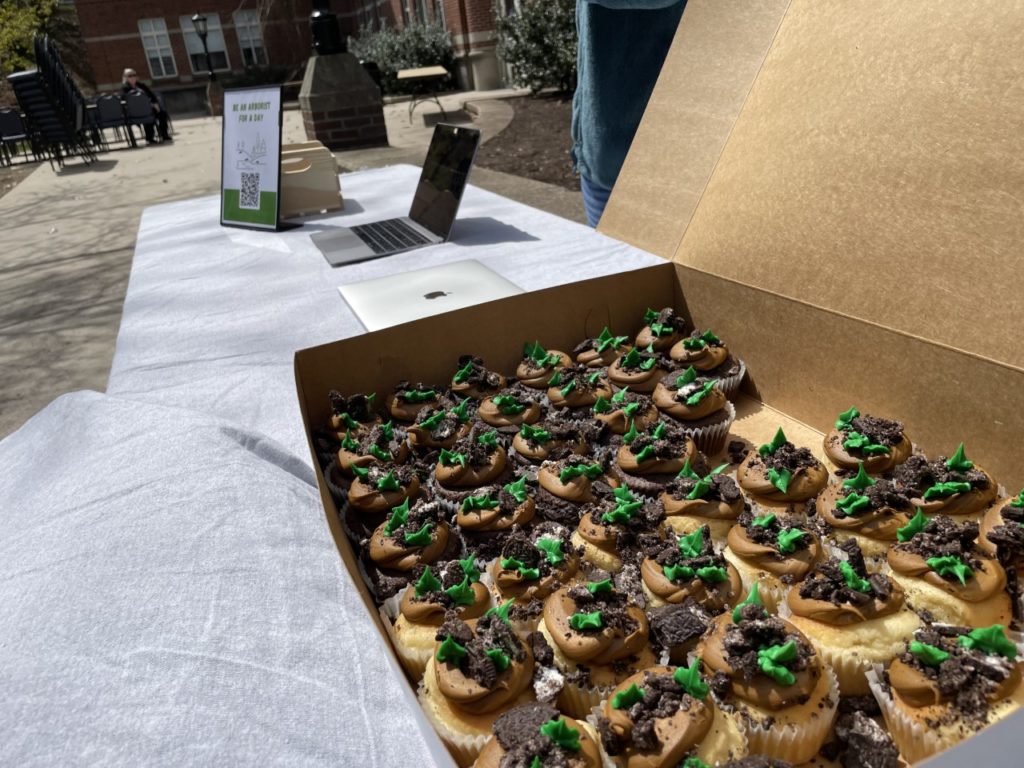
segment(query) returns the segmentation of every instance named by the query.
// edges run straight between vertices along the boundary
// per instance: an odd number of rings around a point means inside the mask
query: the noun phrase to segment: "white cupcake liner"
[[[841,696],[867,696],[870,692],[867,674],[874,666],[870,660],[855,656],[840,649],[834,649],[818,644],[814,645],[824,662],[831,667],[837,679]]]
[[[735,554],[727,545],[722,551],[723,557],[735,567],[740,575],[744,590],[748,594],[754,583],[758,584],[760,599],[769,613],[776,613],[785,601],[785,596],[790,587],[784,584],[776,577],[758,570],[749,565]]]
[[[728,377],[718,379],[718,388],[731,400],[735,400],[738,395],[739,389],[746,372],[746,367],[743,360],[738,360],[740,369],[738,373]]]
[[[908,763],[916,763],[952,745],[951,740],[940,735],[938,731],[929,729],[925,725],[917,723],[907,715],[899,710],[894,699],[883,682],[883,669],[881,665],[873,665],[867,674],[868,685],[872,694],[879,705],[888,730],[901,754]]]
[[[693,428],[686,427],[686,421],[678,421],[684,428],[685,433],[693,439],[698,449],[707,456],[717,456],[725,451],[730,428],[735,421],[736,413],[734,404],[727,400],[723,407],[727,415],[727,419],[721,423],[705,427]]]
[[[425,715],[446,746],[460,768],[467,768],[472,765],[490,737],[492,733],[476,734],[456,733],[440,720],[434,708],[430,703],[425,686],[424,681],[420,681],[417,691],[417,699]],[[428,671],[431,671],[428,662]]]

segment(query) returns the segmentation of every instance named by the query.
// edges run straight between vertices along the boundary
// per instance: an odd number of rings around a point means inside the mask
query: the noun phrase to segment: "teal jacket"
[[[576,18],[579,41],[577,64],[577,87],[574,95],[571,132],[573,142],[572,155],[575,169],[592,182],[609,189],[613,187],[653,89],[684,9],[686,0],[576,0]]]

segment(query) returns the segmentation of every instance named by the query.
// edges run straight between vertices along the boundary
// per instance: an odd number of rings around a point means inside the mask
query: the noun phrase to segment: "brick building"
[[[208,45],[213,69],[222,76],[237,75],[252,67],[275,67],[295,72],[309,56],[311,48],[309,18],[312,8],[312,0],[75,0],[81,32],[98,92],[120,89],[123,68],[132,67],[163,93],[172,112],[200,110],[208,72],[200,41],[189,19],[198,11],[208,18]],[[362,27],[402,26],[413,21],[440,23],[449,30],[458,62],[458,77],[461,87],[483,89],[501,86],[503,70],[496,57],[495,15],[510,12],[519,0],[332,0],[330,8],[339,18],[342,34],[355,36]]]

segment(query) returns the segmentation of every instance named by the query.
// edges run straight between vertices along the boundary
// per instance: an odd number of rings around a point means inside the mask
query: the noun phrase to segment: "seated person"
[[[147,85],[139,80],[136,71],[130,68],[125,68],[123,75],[122,92],[127,93],[137,89],[149,98],[156,117],[156,127],[162,141],[173,141],[168,132],[168,115],[161,107],[157,96]],[[154,144],[154,124],[143,124],[147,143]]]

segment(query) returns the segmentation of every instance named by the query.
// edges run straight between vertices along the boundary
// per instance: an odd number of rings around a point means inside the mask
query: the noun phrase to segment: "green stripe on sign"
[[[240,190],[225,188],[223,192],[223,220],[232,222],[263,225],[270,227],[277,227],[277,192],[260,192],[260,209],[248,209],[239,207]]]

